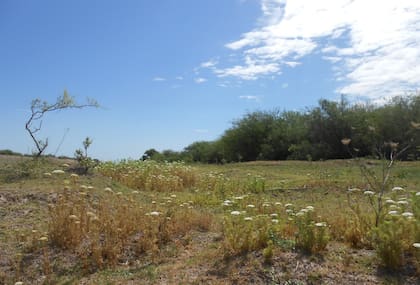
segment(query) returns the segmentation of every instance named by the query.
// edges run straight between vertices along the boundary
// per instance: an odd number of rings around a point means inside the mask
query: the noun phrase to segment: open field
[[[75,175],[75,162],[71,160],[43,159],[35,161],[29,158],[0,155],[0,284],[14,284],[20,280],[24,284],[419,284],[420,252],[413,244],[420,242],[420,195],[420,162],[398,162],[393,170],[388,189],[383,197],[382,224],[375,228],[375,203],[378,193],[367,193],[368,185],[361,175],[358,163],[363,163],[380,175],[381,162],[346,160],[315,162],[284,161],[276,162],[258,162],[217,165],[192,165],[129,161],[102,164],[90,175]],[[404,190],[391,191],[396,185]]]

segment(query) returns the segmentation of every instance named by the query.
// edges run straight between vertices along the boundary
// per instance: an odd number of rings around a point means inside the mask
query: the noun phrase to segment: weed
[[[94,171],[90,176],[69,175],[66,171],[52,173],[53,166],[47,165],[33,171],[40,180],[28,181],[47,188],[49,193],[39,206],[48,205],[48,231],[44,232],[44,219],[37,218],[36,222],[6,235],[15,240],[9,264],[13,265],[13,276],[7,276],[11,271],[0,269],[0,282],[29,281],[36,275],[49,276],[45,281],[77,283],[83,274],[88,281],[99,284],[123,283],[134,278],[156,282],[158,270],[178,270],[180,258],[186,257],[185,264],[197,273],[197,244],[209,246],[203,252],[211,251],[215,264],[225,257],[229,264],[226,268],[242,266],[242,261],[262,255],[261,259],[255,258],[251,261],[261,267],[261,260],[278,272],[282,258],[295,258],[294,248],[314,254],[324,251],[332,239],[331,250],[335,249],[336,242],[347,242],[354,248],[368,248],[376,251],[349,249],[343,256],[332,261],[341,263],[336,268],[350,265],[352,270],[372,270],[380,260],[386,268],[419,266],[420,256],[418,248],[412,245],[420,242],[420,196],[417,192],[388,189],[382,197],[381,224],[375,228],[375,210],[370,202],[377,206],[377,196],[361,190],[340,191],[350,180],[352,185],[357,185],[356,176],[348,166],[351,162],[314,162],[309,165],[296,162],[284,162],[288,167],[276,165],[240,164],[219,166],[203,165],[188,166],[181,163],[167,163],[127,161],[119,163],[107,163],[97,167],[100,173],[113,179],[105,178]],[[33,212],[26,213],[23,208],[32,196],[13,197],[1,192],[0,203],[29,219]],[[294,276],[293,265],[287,264],[280,270],[278,282],[293,278],[315,283],[322,282],[323,272],[307,273],[305,277]],[[405,189],[417,185],[417,169],[408,164],[401,164],[410,166],[404,181]],[[69,261],[78,263],[71,265],[72,270],[61,270],[63,261],[57,260],[52,264],[52,248]],[[336,170],[325,169],[325,175],[318,179],[313,167],[328,168],[334,166]],[[363,257],[377,252],[379,258],[363,263]],[[0,215],[8,215],[0,223],[5,228],[9,213],[0,208]],[[268,187],[280,183],[278,172],[281,176],[281,189]],[[65,189],[53,192],[54,187],[62,187],[65,179]],[[331,254],[325,254],[324,258],[331,263]],[[179,276],[184,275],[186,281],[189,273],[180,272]],[[44,171],[52,174],[41,178]],[[140,267],[144,263],[153,265]],[[168,264],[174,260],[177,265]],[[264,172],[264,177],[257,175]],[[22,255],[15,255],[18,250]]]
[[[378,226],[374,231],[375,237],[375,245],[376,251],[383,265],[388,269],[395,271],[403,267],[406,263],[404,259],[405,253],[409,251],[413,243],[413,232],[415,223],[411,217],[407,217],[394,212],[390,211],[386,217],[385,221]]]
[[[95,197],[88,194],[67,188],[59,195],[56,204],[50,206],[49,235],[52,243],[64,249],[75,250],[82,260],[84,270],[90,272],[96,268],[113,267],[123,258],[127,251],[132,251],[138,256],[149,251],[154,258],[158,255],[161,246],[179,237],[194,229],[205,231],[210,228],[212,221],[212,214],[198,211],[191,207],[180,207],[174,203],[168,203],[161,207],[152,203],[146,207],[137,200],[135,195],[124,195],[120,192],[115,194],[111,189],[106,189],[104,198]]]
[[[306,207],[296,214],[296,223],[297,227],[296,240],[296,246],[302,249],[307,252],[312,253],[317,253],[323,251],[326,247],[328,243],[329,239],[327,225],[325,222],[315,222],[314,218],[315,214],[313,210],[308,210]]]
[[[23,158],[19,158],[18,162],[13,164],[5,165],[0,168],[0,182],[9,183],[17,182],[26,179],[35,178],[40,176],[42,172],[41,172],[47,163],[45,158],[37,158],[39,159],[31,158],[27,158],[21,157]]]
[[[274,249],[273,243],[272,241],[268,241],[267,247],[263,249],[263,253],[264,263],[267,264],[272,264],[273,260],[273,247]]]
[[[151,160],[143,161],[132,161],[128,160],[117,163],[104,163],[98,166],[98,171],[104,175],[112,178],[131,188],[140,190],[174,192],[183,190],[183,189],[192,187],[195,185],[197,178],[196,172],[190,167],[181,162],[177,163],[159,163]]]
[[[225,216],[224,221],[223,233],[224,235],[224,247],[227,251],[226,253],[234,255],[248,252],[250,251],[262,249],[267,246],[269,236],[270,218],[264,215],[256,216],[251,219],[245,217],[238,211],[232,211],[230,216]]]
[[[366,206],[364,198],[364,193],[360,189],[356,188],[350,188],[347,192],[347,203],[353,214],[346,217],[346,222],[342,226],[345,230],[344,236],[346,241],[350,243],[351,246],[355,248],[370,247],[372,246],[371,235],[371,229],[374,225],[374,221],[372,219],[372,214],[366,210]]]

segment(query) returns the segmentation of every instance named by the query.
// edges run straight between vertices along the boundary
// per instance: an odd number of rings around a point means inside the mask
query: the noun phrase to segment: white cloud
[[[166,79],[162,77],[155,77],[154,76],[153,81],[166,81]]]
[[[292,68],[297,66],[301,64],[300,62],[288,61],[284,62],[284,64],[288,65],[289,67],[293,67]]]
[[[194,79],[196,83],[201,84],[199,83],[203,83],[207,81],[207,79],[200,77],[195,79]]]
[[[207,61],[200,64],[200,67],[203,68],[213,68],[216,64],[217,66],[218,61],[213,59],[208,61]]]
[[[221,70],[216,70],[216,73],[221,77],[232,76],[236,76],[242,79],[247,80],[253,80],[258,79],[259,76],[274,73],[280,71],[279,64],[273,63],[271,64],[265,64],[255,65],[255,64],[244,66],[239,65]]]
[[[243,95],[238,97],[241,99],[252,101],[258,101],[256,102],[260,101],[260,97],[259,96],[249,95]]]
[[[181,76],[178,76],[174,79],[181,80],[185,79]]]
[[[335,56],[323,56],[322,58],[327,61],[330,61],[331,63],[335,63],[341,60],[341,57]]]
[[[337,92],[355,96],[363,96],[374,98],[397,94],[420,87],[420,11],[420,1],[414,0],[319,0],[315,1],[299,0],[260,0],[262,15],[254,29],[243,34],[238,40],[229,43],[225,46],[241,56],[243,62],[233,66],[214,69],[215,73],[220,77],[234,76],[246,80],[254,80],[264,76],[278,74],[284,66],[296,67],[304,56],[316,53],[332,64],[334,69],[340,69],[335,78],[340,85]]]
[[[252,60],[251,57],[246,57],[245,61],[245,65],[238,65],[233,67],[222,69],[215,69],[215,73],[220,77],[235,76],[245,80],[253,80],[258,79],[259,76],[269,74],[276,73],[280,71],[280,67],[278,63],[272,62],[274,63],[259,62]]]
[[[204,134],[202,133],[207,133],[210,131],[207,129],[195,129],[194,132],[197,133],[201,133]]]

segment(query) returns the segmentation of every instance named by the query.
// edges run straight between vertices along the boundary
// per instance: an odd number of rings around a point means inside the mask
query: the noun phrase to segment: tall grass
[[[83,262],[85,268],[89,271],[115,265],[120,262],[134,258],[143,254],[151,253],[156,256],[163,245],[182,237],[192,229],[209,231],[212,220],[212,214],[187,207],[180,207],[176,201],[169,201],[165,204],[146,204],[138,197],[138,193],[125,194],[115,193],[108,187],[102,197],[71,189],[64,190],[60,195],[56,204],[50,206],[49,236],[51,244],[67,250],[76,251]]]
[[[195,186],[197,179],[197,174],[192,167],[188,166],[181,162],[167,163],[159,163],[151,160],[145,161],[125,160],[118,163],[114,163],[110,162],[101,164],[97,169],[100,173],[113,179],[131,188],[140,190],[169,192],[180,191]]]
[[[101,174],[111,178],[109,185],[119,185],[124,192],[119,192],[108,187],[91,189],[80,184],[86,178],[64,173],[56,175],[52,181],[67,180],[65,189],[57,192],[56,199],[49,206],[48,233],[34,233],[28,243],[36,250],[46,251],[49,246],[76,254],[84,271],[91,272],[120,264],[130,264],[141,258],[156,260],[168,244],[177,246],[192,231],[216,231],[219,237],[222,256],[235,256],[259,250],[268,265],[280,251],[303,251],[310,254],[324,254],[329,248],[330,241],[347,242],[351,247],[375,249],[381,263],[388,269],[397,270],[413,262],[419,263],[420,257],[418,248],[412,245],[420,243],[420,192],[406,190],[388,191],[383,194],[384,210],[383,224],[375,228],[375,212],[370,206],[370,200],[376,199],[375,194],[353,188],[349,191],[317,189],[294,191],[266,191],[268,183],[264,176],[244,174],[240,179],[215,171],[204,172],[182,163],[159,163],[151,161],[124,161],[117,163],[105,163],[96,168]],[[45,253],[44,272],[50,272],[51,268]]]

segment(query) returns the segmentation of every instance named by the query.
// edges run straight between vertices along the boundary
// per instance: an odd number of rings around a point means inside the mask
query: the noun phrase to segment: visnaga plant
[[[376,150],[381,162],[379,171],[367,163],[365,163],[358,159],[361,172],[367,183],[368,187],[363,193],[367,198],[374,212],[375,222],[371,234],[373,245],[384,266],[389,269],[396,270],[402,267],[405,263],[404,257],[406,252],[410,250],[411,246],[419,238],[418,223],[418,206],[416,197],[402,196],[406,190],[398,186],[391,189],[392,181],[391,176],[392,170],[398,157],[408,149],[410,145],[398,150],[399,144],[394,142],[384,143],[382,149]],[[351,196],[360,191],[354,191],[354,188],[349,190],[349,194],[348,199],[350,207],[356,215],[360,226],[360,221],[366,220],[360,211],[357,203],[352,203]],[[348,147],[352,139],[345,138],[341,140],[342,144],[350,151]],[[415,129],[419,128],[412,124]]]
[[[313,206],[308,206],[302,209],[297,213],[295,215],[295,222],[297,227],[296,238],[296,246],[309,253],[317,253],[325,250],[329,240],[329,237],[327,232],[328,230],[326,222],[315,222],[315,215]]]
[[[403,266],[405,262],[404,257],[404,253],[409,251],[413,242],[415,228],[414,225],[416,222],[413,213],[409,212],[407,208],[408,204],[398,203],[402,201],[407,202],[406,200],[400,200],[394,204],[392,203],[388,203],[389,206],[384,220],[382,222],[374,231],[375,239],[375,249],[383,264],[387,269],[397,270]],[[386,201],[394,201],[390,199]]]
[[[383,148],[376,150],[381,162],[381,166],[378,172],[373,166],[361,160],[351,152],[348,147],[352,140],[347,137],[341,140],[343,145],[347,147],[351,155],[358,160],[361,173],[368,185],[368,189],[364,192],[369,199],[369,201],[375,214],[375,227],[378,227],[384,217],[384,196],[386,192],[390,190],[391,185],[390,181],[393,168],[398,157],[407,150],[411,146],[407,146],[398,151],[399,144],[395,142],[384,143]],[[357,149],[355,149],[356,153]]]

